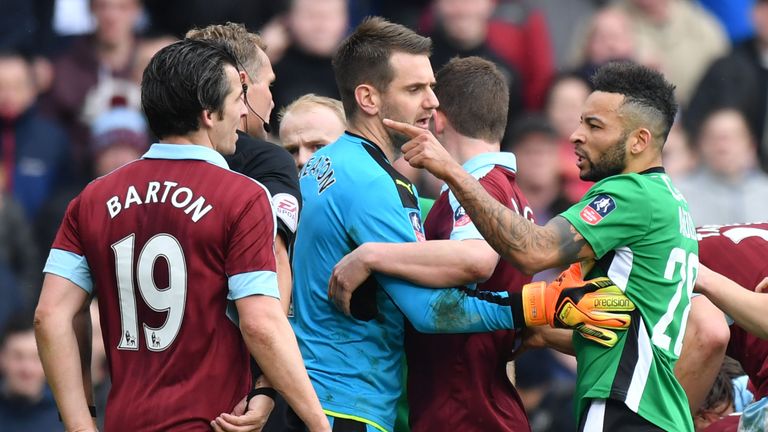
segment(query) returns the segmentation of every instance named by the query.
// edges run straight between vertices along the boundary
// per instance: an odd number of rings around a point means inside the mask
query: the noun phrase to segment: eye
[[[316,144],[312,146],[312,151],[315,152],[322,148],[326,146],[326,144]]]

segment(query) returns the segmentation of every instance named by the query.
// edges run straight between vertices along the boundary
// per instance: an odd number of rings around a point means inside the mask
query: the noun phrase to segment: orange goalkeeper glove
[[[580,264],[573,264],[548,285],[544,281],[527,284],[522,289],[522,305],[526,325],[533,326],[548,324],[553,327],[571,328],[579,332],[583,337],[608,347],[614,346],[619,338],[613,330],[623,330],[629,327],[631,320],[629,313],[635,309],[634,305],[608,277],[602,277],[583,281]]]

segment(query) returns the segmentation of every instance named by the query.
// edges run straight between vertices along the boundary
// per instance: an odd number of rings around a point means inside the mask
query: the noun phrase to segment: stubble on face
[[[581,180],[596,182],[612,176],[620,174],[626,169],[626,142],[629,136],[629,131],[625,131],[614,144],[607,149],[598,159],[593,161],[588,155],[584,156],[589,163],[591,168],[585,173],[580,175]]]

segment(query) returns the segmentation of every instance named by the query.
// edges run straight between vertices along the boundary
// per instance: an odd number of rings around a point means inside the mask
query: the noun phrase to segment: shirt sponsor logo
[[[422,224],[420,219],[420,215],[418,211],[410,211],[409,214],[409,218],[417,240],[421,242],[426,241]]]
[[[587,223],[591,225],[595,225],[599,222],[616,208],[616,204],[612,197],[606,194],[601,194],[594,198],[589,204],[584,207],[580,213],[581,218]]]
[[[272,199],[272,204],[275,210],[276,215],[292,232],[296,231],[299,215],[299,207],[298,200],[292,195],[285,193],[277,193]]]
[[[471,221],[470,217],[466,213],[465,209],[461,206],[459,206],[454,213],[454,227],[461,227],[469,224]]]

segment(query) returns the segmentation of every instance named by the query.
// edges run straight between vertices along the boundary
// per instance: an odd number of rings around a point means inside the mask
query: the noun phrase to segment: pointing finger
[[[396,121],[389,119],[384,119],[383,121],[384,125],[409,137],[414,138],[428,131],[422,128],[407,123]]]

